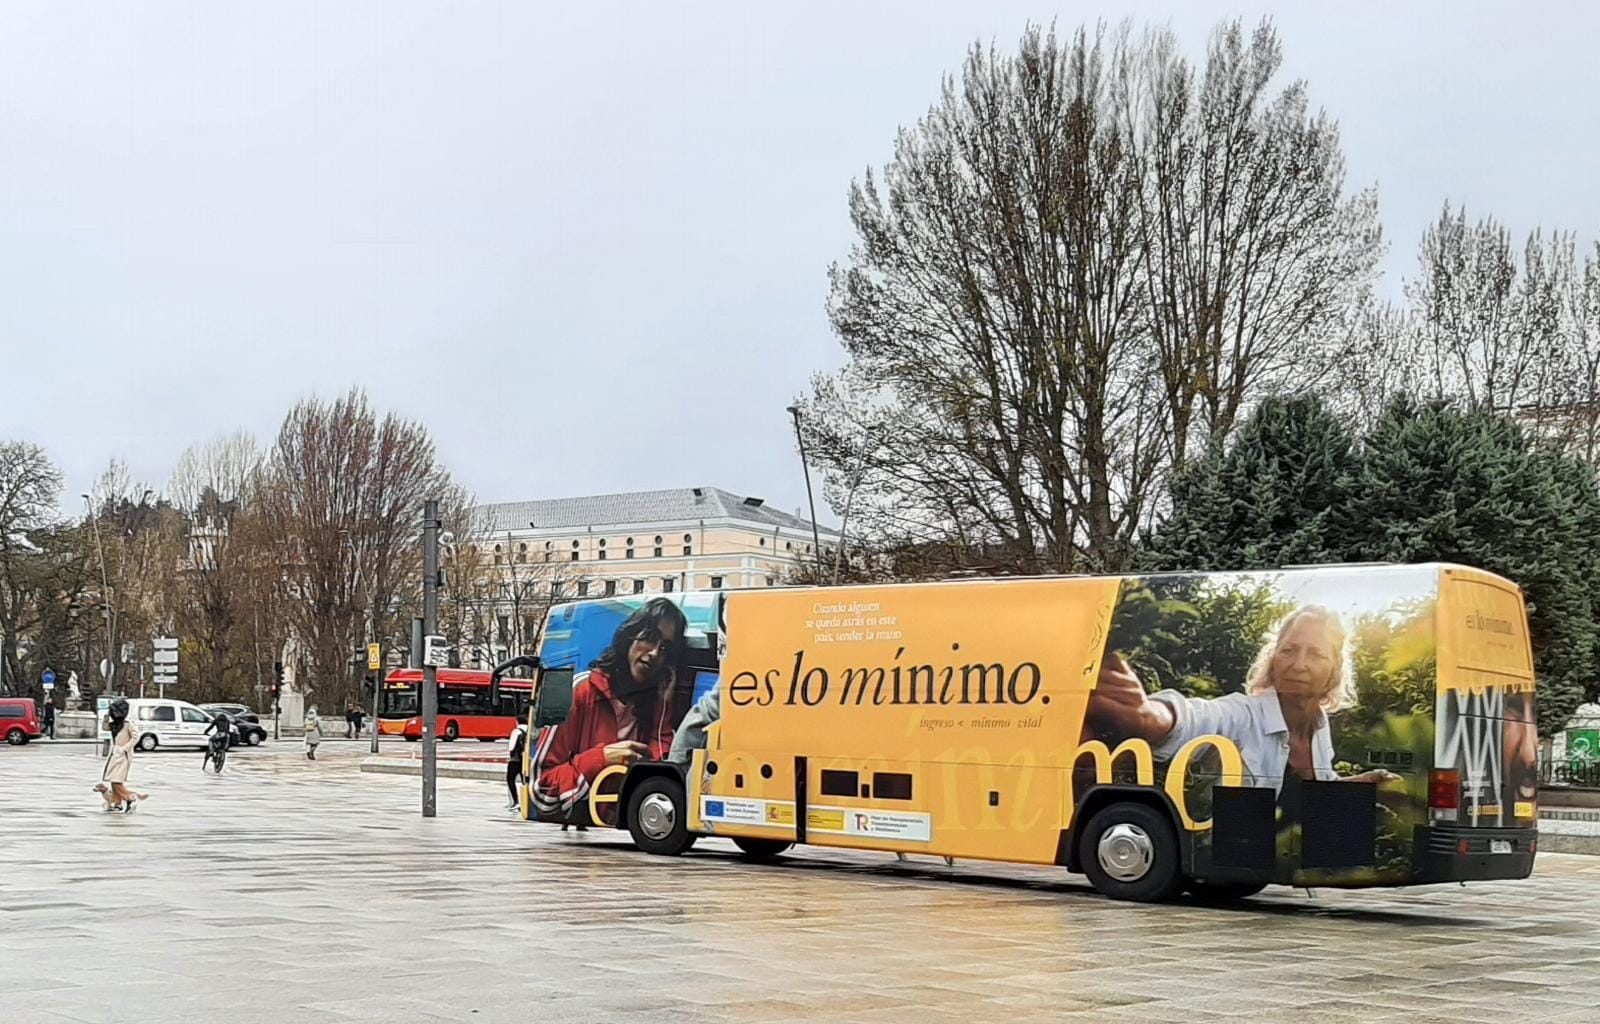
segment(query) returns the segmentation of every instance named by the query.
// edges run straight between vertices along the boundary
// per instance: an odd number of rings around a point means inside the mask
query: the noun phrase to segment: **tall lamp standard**
[[[98,523],[98,517],[94,514],[91,496],[86,493],[81,495],[85,502],[86,512],[92,524],[96,542],[102,576],[102,616],[106,629],[105,661],[109,670],[113,663],[113,631],[112,606],[108,575]],[[103,679],[109,691],[110,678],[103,672]]]
[[[822,572],[820,539],[816,515],[808,461],[801,428],[800,409],[796,404],[786,408],[793,418],[805,478],[814,543],[813,548],[814,561],[819,580]]]

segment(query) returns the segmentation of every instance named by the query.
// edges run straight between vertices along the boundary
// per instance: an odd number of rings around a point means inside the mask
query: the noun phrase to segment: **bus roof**
[[[442,685],[469,687],[489,687],[492,673],[488,670],[440,668],[437,672],[437,682]],[[422,669],[404,668],[389,671],[384,684],[394,686],[421,683],[423,676]],[[501,686],[511,689],[531,688],[532,680],[507,676],[501,679]]]

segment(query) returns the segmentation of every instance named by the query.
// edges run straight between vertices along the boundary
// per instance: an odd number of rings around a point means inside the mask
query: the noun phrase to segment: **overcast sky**
[[[70,4],[0,0],[0,437],[40,442],[66,473],[70,507],[113,456],[160,488],[185,446],[242,427],[268,441],[295,399],[363,386],[377,405],[425,421],[457,478],[489,502],[708,483],[796,509],[806,498],[785,407],[815,373],[841,362],[825,317],[826,269],[852,242],[844,201],[851,178],[889,158],[896,127],[914,123],[975,38],[1012,46],[1029,19],[1070,27],[1101,17],[1169,21],[1198,60],[1211,25],[1235,13],[1253,21],[1272,8],[1192,2],[1104,5],[998,2],[626,4],[602,15],[597,4],[337,2]],[[1341,122],[1352,187],[1376,182],[1388,245],[1386,292],[1412,269],[1417,236],[1447,198],[1499,216],[1519,233],[1539,223],[1596,234],[1599,76],[1591,5],[1388,3],[1288,4],[1275,14],[1292,74]]]

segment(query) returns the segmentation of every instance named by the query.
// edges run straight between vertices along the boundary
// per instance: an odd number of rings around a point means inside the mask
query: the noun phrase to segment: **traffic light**
[[[272,696],[275,702],[279,697],[284,679],[284,665],[280,662],[275,662],[273,667],[274,675],[274,680],[272,686]]]

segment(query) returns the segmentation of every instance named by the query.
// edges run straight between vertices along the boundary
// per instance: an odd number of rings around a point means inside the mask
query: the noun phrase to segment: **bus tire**
[[[457,721],[451,720],[446,722],[443,732],[443,740],[453,742],[459,737],[459,727]]]
[[[790,849],[793,845],[792,841],[775,839],[747,837],[731,837],[745,859],[756,862],[768,862],[774,860]]]
[[[682,782],[669,774],[646,778],[634,789],[628,801],[628,827],[635,845],[644,852],[666,856],[677,856],[691,847],[696,837],[688,832],[686,798]]]
[[[1168,815],[1145,804],[1125,801],[1109,805],[1094,815],[1081,835],[1079,850],[1082,867],[1096,889],[1109,898],[1139,902],[1160,902],[1175,896],[1183,885],[1181,857],[1175,830]]]
[[[1240,882],[1236,883],[1212,882],[1190,879],[1185,884],[1185,888],[1196,901],[1207,904],[1225,904],[1255,896],[1263,890],[1268,883],[1264,882]]]

